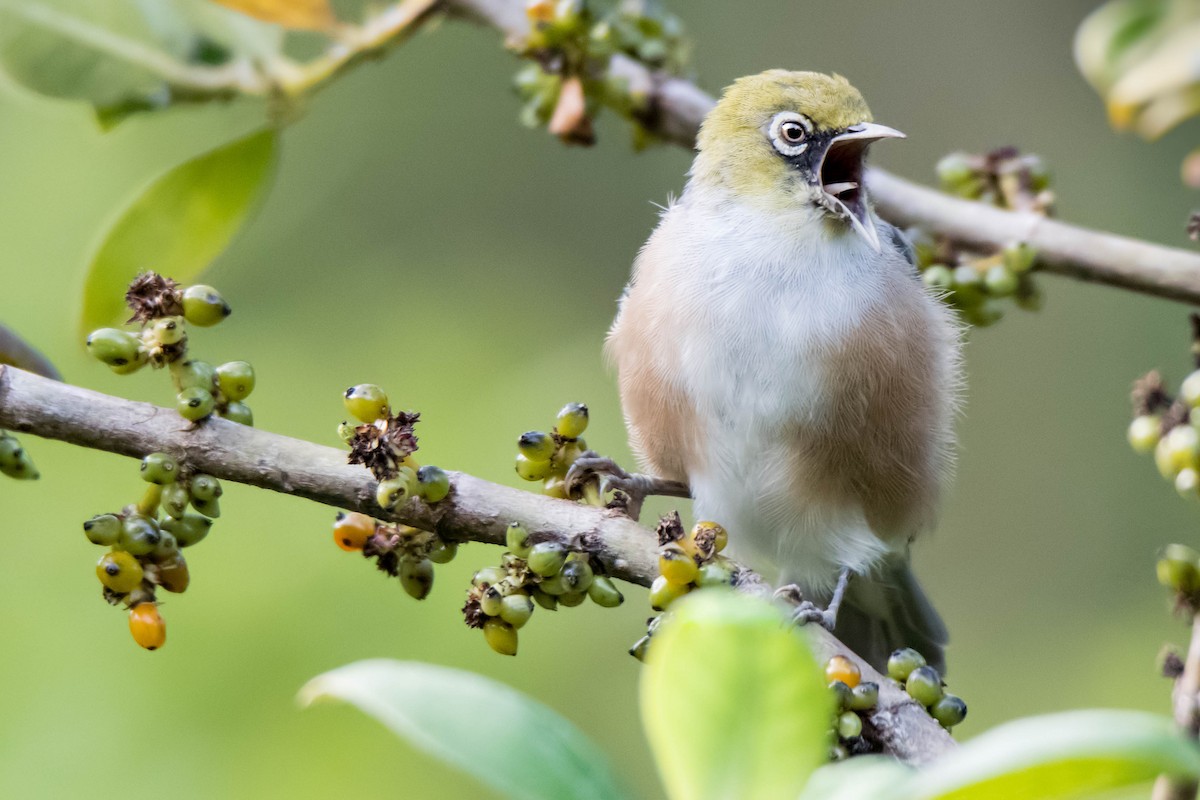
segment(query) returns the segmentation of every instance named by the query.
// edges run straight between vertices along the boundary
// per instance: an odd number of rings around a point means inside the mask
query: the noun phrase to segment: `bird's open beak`
[[[861,123],[848,127],[846,131],[832,138],[824,154],[818,171],[823,197],[823,205],[834,214],[847,217],[855,229],[877,252],[881,249],[877,230],[871,219],[863,184],[864,155],[868,146],[879,139],[892,138],[906,138],[902,132],[886,126],[873,123]]]

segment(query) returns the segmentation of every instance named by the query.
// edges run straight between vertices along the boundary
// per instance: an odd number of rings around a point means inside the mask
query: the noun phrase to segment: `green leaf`
[[[890,800],[902,796],[897,794],[897,788],[912,775],[912,770],[887,756],[860,756],[822,767],[812,774],[799,800],[862,800],[867,797],[873,800]]]
[[[284,32],[277,26],[253,20],[203,0],[105,0],[99,3],[76,0],[0,0],[0,68],[27,88],[50,97],[87,101],[95,107],[102,125],[108,125],[133,112],[163,108],[174,103],[225,99],[237,93],[237,76],[248,74],[281,56]]]
[[[274,129],[262,130],[196,157],[172,169],[152,182],[121,214],[105,234],[89,265],[85,283],[82,323],[84,331],[119,321],[123,316],[122,302],[127,285],[138,272],[151,269],[184,283],[193,280],[221,253],[244,223],[273,174],[278,136]]]
[[[474,673],[428,664],[377,659],[353,663],[314,678],[300,691],[299,700],[305,707],[319,700],[336,699],[355,705],[416,747],[468,773],[507,796],[529,800],[611,800],[624,797],[603,753],[569,721],[531,698],[504,685]]]
[[[763,600],[709,588],[688,596],[672,607],[672,617],[654,634],[641,684],[642,720],[671,799],[729,798],[775,800],[797,796],[812,772],[829,756],[827,737],[833,714],[833,699],[801,631],[786,624],[781,613]]]
[[[973,740],[915,775],[893,797],[915,800],[1045,800],[1084,797],[1100,792],[1143,783],[1162,773],[1181,776],[1200,776],[1200,749],[1179,735],[1170,719],[1141,712],[1115,710],[1086,710],[1029,718],[1005,724]]]

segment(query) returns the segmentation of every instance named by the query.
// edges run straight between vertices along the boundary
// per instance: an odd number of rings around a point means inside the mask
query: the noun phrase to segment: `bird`
[[[734,81],[703,121],[685,189],[664,208],[657,226],[638,254],[605,345],[615,370],[630,444],[643,473],[630,475],[605,458],[583,463],[602,473],[604,461],[619,486],[635,494],[691,494],[695,518],[715,521],[729,530],[730,553],[800,593],[797,620],[823,623],[864,659],[881,669],[893,649],[911,646],[943,670],[947,629],[910,570],[910,542],[932,528],[954,464],[955,424],[961,396],[961,325],[946,304],[921,282],[907,237],[875,215],[863,180],[865,155],[872,143],[905,135],[874,121],[862,94],[840,75],[775,69]]]

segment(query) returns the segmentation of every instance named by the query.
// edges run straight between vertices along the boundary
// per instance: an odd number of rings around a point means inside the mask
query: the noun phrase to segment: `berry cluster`
[[[1180,544],[1171,544],[1164,549],[1156,565],[1157,580],[1165,587],[1175,591],[1176,606],[1180,608],[1192,609],[1200,607],[1200,553],[1188,546]]]
[[[848,756],[875,752],[875,748],[863,735],[863,722],[862,715],[874,708],[878,703],[879,687],[875,682],[863,682],[860,668],[850,658],[836,654],[825,663],[825,676],[829,687],[836,699],[836,708],[831,733],[837,738],[831,753],[831,760],[842,760]]]
[[[178,594],[186,590],[190,582],[188,565],[180,550],[198,543],[208,535],[213,520],[220,515],[219,499],[222,493],[220,482],[214,476],[191,471],[166,453],[150,453],[141,461],[141,476],[149,484],[141,500],[119,512],[97,515],[82,525],[89,542],[109,549],[97,563],[96,573],[103,586],[103,596],[111,605],[123,605],[130,609],[129,625],[134,639],[142,647],[154,651],[165,643],[166,627],[157,607],[157,588]],[[189,507],[199,513],[189,513]]]
[[[27,451],[23,448],[17,438],[0,428],[0,472],[11,478],[26,480],[37,480],[40,475]]]
[[[245,401],[255,387],[255,374],[251,365],[244,361],[231,362],[215,367],[205,361],[189,358],[187,326],[209,327],[219,323],[231,313],[230,307],[216,290],[207,285],[193,285],[181,290],[176,282],[152,272],[140,274],[131,284],[124,298],[134,314],[128,322],[140,324],[140,330],[137,334],[117,328],[102,328],[92,332],[86,341],[89,354],[108,365],[116,374],[132,374],[148,364],[155,368],[168,367],[177,394],[176,409],[186,419],[197,423],[215,412],[226,419],[246,425],[253,425],[253,413]]]
[[[901,684],[910,696],[928,710],[931,716],[945,728],[949,729],[961,723],[967,714],[967,705],[958,696],[944,692],[944,683],[937,669],[929,665],[921,654],[912,648],[902,648],[892,653],[887,664],[887,675]]]
[[[1200,498],[1200,427],[1200,413],[1196,412],[1200,405],[1200,368],[1184,378],[1176,398],[1169,395],[1160,372],[1152,371],[1135,382],[1131,398],[1134,417],[1127,430],[1127,439],[1137,453],[1153,453],[1156,465],[1163,478],[1172,482],[1180,496],[1192,499]],[[1200,318],[1193,314],[1193,323],[1200,343]]]
[[[486,641],[493,650],[504,655],[516,655],[518,643],[518,630],[526,624],[534,611],[535,603],[548,610],[579,605],[589,598],[597,605],[607,608],[619,606],[625,600],[612,579],[603,573],[603,567],[583,546],[570,548],[554,540],[535,542],[525,527],[513,522],[506,532],[507,552],[503,554],[499,566],[485,568],[475,573],[463,610],[467,626],[482,629]]]
[[[405,525],[380,522],[367,515],[355,512],[339,512],[336,517],[333,528],[333,538],[338,547],[349,552],[361,552],[364,557],[376,559],[378,568],[389,576],[398,578],[406,593],[418,600],[424,600],[431,591],[434,578],[434,564],[445,564],[453,560],[458,550],[457,543],[443,540],[437,534]]]
[[[981,253],[964,250],[945,237],[932,238],[920,230],[909,231],[915,247],[917,264],[926,285],[944,295],[946,300],[961,312],[965,320],[975,326],[988,326],[1003,316],[1002,299],[1011,298],[1019,308],[1032,311],[1041,308],[1042,296],[1031,274],[1036,261],[1036,252],[1025,243],[1015,242],[994,253]],[[1002,207],[1046,215],[1052,212],[1053,194],[1049,189],[1049,177],[1041,160],[1033,155],[1022,155],[1012,148],[1002,148],[983,155],[951,153],[937,164],[938,177],[944,190],[956,195]]]
[[[549,433],[542,431],[528,431],[519,437],[515,468],[518,475],[524,480],[533,482],[542,481],[544,493],[552,497],[568,498],[567,489],[564,479],[569,469],[588,447],[581,437],[589,422],[588,406],[581,403],[568,403],[558,414],[555,427]],[[593,504],[601,504],[598,489],[593,482],[584,486],[584,498]]]
[[[411,411],[392,412],[387,396],[383,389],[373,384],[360,384],[349,388],[342,394],[345,409],[362,424],[353,426],[344,421],[339,426],[339,435],[350,448],[349,463],[365,465],[379,481],[376,491],[376,500],[380,507],[390,511],[415,495],[430,504],[439,502],[450,493],[449,475],[442,468],[432,465],[420,466],[411,456],[419,447],[414,428],[421,414]]]
[[[678,513],[673,512],[661,518],[656,530],[659,544],[659,575],[651,585],[649,596],[651,607],[657,611],[664,611],[677,599],[695,588],[733,584],[735,577],[733,563],[719,554],[728,544],[728,534],[720,524],[707,521],[698,522],[690,531],[685,532]]]
[[[545,126],[567,143],[592,144],[595,140],[592,121],[598,106],[607,106],[634,123],[635,146],[643,146],[653,140],[649,128],[641,123],[650,113],[649,87],[632,87],[626,78],[609,74],[611,56],[619,53],[643,62],[649,68],[678,75],[686,64],[689,48],[679,19],[663,10],[660,3],[621,3],[598,17],[584,0],[529,0],[525,8],[532,29],[520,52],[535,62],[516,74],[516,88],[524,103],[520,119],[529,127]]]

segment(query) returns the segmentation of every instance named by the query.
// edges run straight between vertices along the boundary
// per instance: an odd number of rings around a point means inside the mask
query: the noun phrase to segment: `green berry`
[[[504,569],[497,567],[487,567],[478,571],[473,575],[472,584],[476,586],[489,586],[494,585],[504,580],[506,573]]]
[[[527,559],[533,547],[528,531],[517,522],[513,522],[509,526],[506,532],[506,546],[509,552],[518,557],[523,559]]]
[[[144,357],[139,356],[142,347],[139,339],[131,333],[113,328],[104,328],[91,332],[86,341],[88,352],[96,359],[112,367],[124,367],[132,364],[145,363]]]
[[[98,515],[83,523],[83,529],[88,540],[97,545],[110,546],[118,541],[122,527],[120,518],[112,514]]]
[[[575,607],[581,605],[587,598],[587,592],[565,592],[557,597],[559,605],[566,607]]]
[[[839,737],[843,739],[852,739],[861,735],[863,728],[862,722],[858,715],[851,711],[847,711],[839,716],[837,722],[837,732]]]
[[[1036,251],[1026,243],[1013,243],[1006,246],[1002,252],[1004,266],[1013,273],[1018,275],[1027,272],[1033,267],[1036,256]]]
[[[536,603],[547,610],[553,611],[557,610],[558,601],[556,596],[547,593],[536,587],[532,589],[532,596]]]
[[[135,360],[127,364],[121,365],[109,365],[110,370],[115,374],[120,375],[126,375],[135,373],[148,363],[149,359],[148,353],[144,350],[139,350]]]
[[[585,556],[580,558],[572,558],[565,563],[560,573],[564,587],[570,593],[585,593],[590,586],[594,579],[594,573]]]
[[[530,431],[521,435],[518,440],[518,448],[521,455],[532,461],[549,461],[557,449],[557,444],[551,435],[542,431]]]
[[[879,692],[879,684],[872,682],[863,682],[851,689],[851,696],[848,703],[848,709],[855,711],[866,711],[872,709],[877,705]]]
[[[930,709],[930,714],[944,727],[948,729],[957,725],[965,719],[967,712],[967,707],[964,701],[956,695],[950,694],[944,694]]]
[[[557,598],[564,594],[567,590],[564,585],[560,574],[556,574],[552,576],[543,578],[538,584],[538,588],[545,593]]]
[[[182,294],[182,301],[184,316],[189,323],[202,327],[212,326],[222,321],[231,314],[231,308],[217,291],[213,287],[205,285],[194,285],[186,288]]]
[[[157,562],[161,562],[174,557],[178,554],[178,543],[176,538],[169,531],[159,530],[159,541],[150,556]]]
[[[623,602],[624,598],[622,594],[618,589],[612,579],[606,576],[596,575],[587,591],[589,598],[598,605],[605,608],[612,608],[620,606]]]
[[[499,612],[499,617],[517,629],[523,627],[530,618],[534,610],[533,600],[526,594],[511,594],[503,598]]]
[[[191,499],[187,484],[177,482],[163,487],[162,495],[160,500],[161,506],[168,515],[175,518],[182,518],[186,512]]]
[[[451,562],[456,556],[458,548],[458,543],[445,541],[441,541],[433,546],[428,554],[429,560],[436,564],[443,564]]]
[[[380,507],[390,511],[408,499],[414,492],[415,479],[411,470],[407,468],[401,468],[396,477],[383,480],[378,485],[376,491],[376,500]]]
[[[150,518],[134,514],[128,516],[123,520],[117,546],[135,556],[146,555],[153,551],[158,545],[161,537],[158,525]]]
[[[1192,408],[1200,407],[1200,369],[1188,375],[1181,384],[1180,394],[1180,398]]]
[[[574,439],[581,435],[587,428],[589,417],[588,407],[581,403],[568,403],[558,414],[557,419],[556,430],[559,435],[569,439]]]
[[[203,516],[190,514],[175,518],[167,518],[161,524],[162,528],[174,535],[178,547],[183,548],[197,544],[207,536],[213,524],[212,520]]]
[[[887,664],[887,673],[889,677],[901,683],[905,682],[913,671],[927,664],[926,659],[918,652],[911,648],[903,648],[895,651],[890,655]]]
[[[405,559],[400,562],[399,571],[399,576],[402,587],[409,595],[418,600],[423,600],[431,591],[434,578],[434,565],[428,558],[417,560]]]
[[[518,640],[517,631],[509,624],[498,618],[488,618],[483,625],[483,632],[487,643],[494,651],[503,655],[510,655],[515,656],[518,648]]]
[[[969,265],[963,265],[954,269],[952,288],[956,305],[965,308],[977,306],[983,302],[984,294],[981,277],[976,269]]]
[[[550,541],[536,544],[532,547],[527,560],[530,570],[541,577],[550,577],[558,574],[563,567],[566,559],[567,551],[564,546],[556,542]]]
[[[247,404],[238,401],[228,402],[225,408],[221,413],[222,417],[230,421],[249,427],[253,427],[253,413],[251,409]]]
[[[342,421],[338,427],[338,435],[343,443],[348,444],[355,438],[356,432],[356,426],[350,425],[347,421]]]
[[[179,469],[178,464],[174,458],[165,453],[157,452],[148,454],[142,459],[140,467],[141,477],[146,481],[153,484],[165,485],[174,483],[178,477]]]
[[[201,514],[212,519],[220,518],[220,505],[218,499],[205,500],[201,498],[193,496],[191,502],[192,507]]]
[[[119,594],[126,594],[137,588],[142,583],[144,572],[142,566],[132,554],[122,551],[115,551],[104,554],[99,561],[96,568],[97,575],[102,584],[110,590]]]
[[[173,362],[170,367],[172,375],[180,391],[196,388],[205,390],[211,394],[216,387],[216,376],[215,369],[207,362],[195,359],[182,362]]]
[[[1195,469],[1189,467],[1182,470],[1176,475],[1174,483],[1177,493],[1182,497],[1186,499],[1197,499],[1200,495],[1200,473]]]
[[[988,294],[995,297],[1010,296],[1016,292],[1018,285],[1018,277],[1007,266],[997,265],[988,269],[983,280]]]
[[[535,461],[531,460],[522,454],[518,454],[515,461],[515,469],[518,475],[523,479],[529,481],[536,481],[543,480],[552,474],[553,469],[550,461]]]
[[[197,422],[209,416],[215,407],[215,401],[210,391],[199,388],[190,388],[179,393],[176,406],[180,415],[190,421]]]
[[[480,609],[485,615],[494,617],[499,616],[505,595],[501,591],[498,585],[491,585],[482,592],[479,599]]]
[[[700,567],[695,581],[698,586],[703,587],[729,585],[733,584],[733,571],[724,563],[714,561]]]
[[[828,688],[834,696],[836,710],[840,713],[848,709],[852,698],[852,689],[844,682],[840,680],[835,680],[828,683]]]
[[[369,423],[389,415],[390,411],[387,395],[379,386],[371,384],[360,384],[349,388],[344,393],[344,404],[348,412],[363,423]]]
[[[431,504],[439,502],[448,495],[450,488],[449,475],[442,468],[432,465],[426,465],[419,468],[416,474],[419,496],[427,502]]]
[[[952,288],[954,280],[954,274],[950,268],[942,264],[932,264],[921,273],[922,280],[925,286],[936,291],[941,292],[949,291]]]
[[[253,391],[255,387],[255,373],[251,364],[245,361],[233,361],[220,365],[215,369],[215,373],[218,387],[223,395],[230,401],[241,401],[247,398]]]
[[[943,687],[941,677],[937,670],[933,667],[926,665],[917,668],[910,673],[905,683],[905,689],[912,698],[925,707],[931,707],[943,697]]]
[[[1180,544],[1171,544],[1164,549],[1156,566],[1157,576],[1160,583],[1166,587],[1182,593],[1192,593],[1200,591],[1200,553],[1190,547]]]
[[[1161,437],[1161,419],[1156,415],[1141,415],[1132,420],[1127,431],[1127,439],[1135,452],[1143,454],[1153,452]]]
[[[1162,439],[1156,447],[1155,454],[1156,464],[1162,476],[1171,480],[1184,468],[1200,468],[1200,431],[1189,425],[1178,425],[1170,430]]]
[[[149,336],[153,342],[163,346],[178,344],[186,337],[186,328],[182,317],[163,317],[153,321],[148,330]]]
[[[15,437],[5,435],[0,437],[0,472],[11,478],[23,480],[33,480],[38,479],[40,475],[27,452]]]
[[[214,476],[202,473],[193,475],[188,485],[191,496],[203,501],[216,500],[222,496],[223,490],[219,480]]]
[[[1027,311],[1039,311],[1044,305],[1044,296],[1040,288],[1029,274],[1020,274],[1019,283],[1015,298],[1016,305]]]
[[[976,172],[969,158],[963,153],[955,152],[946,155],[939,160],[935,168],[938,179],[945,190],[956,194],[961,194],[976,181]]]

